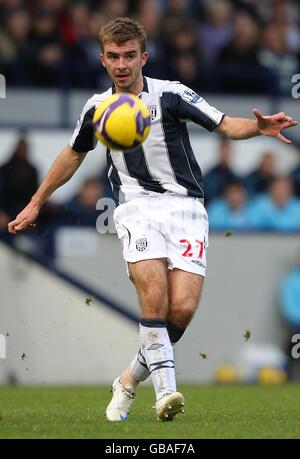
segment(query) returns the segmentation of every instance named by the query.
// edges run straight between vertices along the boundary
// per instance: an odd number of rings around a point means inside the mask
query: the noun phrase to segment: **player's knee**
[[[192,318],[195,312],[197,305],[189,301],[183,301],[183,300],[172,304],[171,307],[171,312],[168,318],[175,326],[180,327],[185,327],[188,325]]]

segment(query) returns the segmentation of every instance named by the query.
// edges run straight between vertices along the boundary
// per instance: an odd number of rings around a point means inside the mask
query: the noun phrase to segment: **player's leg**
[[[204,280],[203,276],[176,269],[168,272],[168,302],[167,329],[170,340],[173,345],[179,341],[193,316],[199,303],[202,288]],[[130,365],[122,372],[121,379],[124,385],[128,385],[136,388],[140,381],[144,381],[150,374],[142,349],[140,349]],[[168,404],[165,400],[164,403],[158,403],[158,412],[163,417],[168,411]]]
[[[176,381],[173,348],[169,336],[166,319],[168,312],[168,272],[166,260],[146,260],[135,263],[131,263],[129,267],[130,274],[134,281],[137,291],[141,308],[140,336],[141,340],[141,354],[144,358],[151,375],[152,381],[156,395],[156,407],[159,420],[172,420],[177,413],[181,410],[184,403],[182,395],[176,391]]]
[[[169,262],[168,266],[170,270],[168,276],[168,290],[169,304],[167,321],[174,326],[174,335],[178,329],[178,337],[180,338],[186,326],[188,325],[194,314],[200,299],[201,292],[206,272],[206,256],[208,245],[208,220],[206,211],[201,202],[197,199],[176,198],[174,205],[178,205],[172,212],[173,220],[170,221],[169,230],[166,230],[167,237],[168,257]]]
[[[198,275],[180,270],[176,269],[168,273],[168,314],[167,319],[169,326],[169,335],[174,344],[181,338],[185,330],[192,318],[196,310],[199,300],[204,278]],[[183,412],[183,398],[178,401],[182,404],[175,404],[172,412],[169,411],[170,400],[166,399],[157,400],[156,407],[158,418],[163,420],[165,415],[176,415],[179,411]]]
[[[144,260],[134,263],[128,263],[128,268],[130,276],[133,280],[138,294],[139,301],[141,308],[141,321],[140,326],[141,346],[146,365],[154,370],[152,379],[157,396],[160,396],[166,392],[174,391],[175,376],[173,360],[173,352],[165,326],[165,320],[167,313],[167,261],[164,259],[153,259],[149,260]],[[138,381],[132,377],[127,368],[113,383],[113,397],[106,410],[106,415],[109,420],[114,421],[123,420],[127,418],[134,398],[136,388]],[[159,362],[166,361],[163,365]]]
[[[166,319],[168,311],[168,275],[167,262],[164,258],[154,260],[146,260],[135,263],[129,263],[129,272],[134,281],[138,296],[141,309],[140,334],[141,344],[141,352],[146,362],[151,375],[157,399],[167,392],[176,391],[173,351],[166,326]]]
[[[113,408],[113,416],[106,416],[111,420],[122,420],[127,411],[127,415],[133,400],[131,395],[135,392],[137,384],[147,378],[149,374],[149,370],[157,374],[152,376],[157,396],[165,392],[163,387],[167,386],[171,393],[176,386],[175,374],[173,362],[173,351],[171,346],[168,332],[166,333],[165,323],[160,322],[166,318],[167,302],[167,266],[164,257],[167,252],[166,240],[162,233],[160,224],[156,225],[157,200],[152,210],[148,205],[148,200],[139,200],[134,203],[121,206],[115,216],[116,227],[118,231],[118,235],[122,242],[124,257],[128,264],[131,278],[133,279],[137,289],[142,311],[142,322],[140,328],[142,342],[147,341],[146,337],[151,334],[151,328],[155,329],[152,336],[159,335],[164,337],[166,342],[162,347],[169,352],[170,359],[166,360],[160,369],[159,359],[151,363],[149,356],[145,355],[150,347],[149,351],[154,351],[154,347],[142,345],[141,349],[130,365],[113,384],[114,397],[106,410]],[[168,374],[163,383],[156,384],[159,373]],[[127,407],[125,411],[120,409],[121,405]],[[171,326],[173,336],[175,326]],[[122,399],[127,399],[123,405]],[[174,335],[178,336],[178,329]],[[142,220],[140,214],[144,215]]]
[[[168,273],[168,293],[169,303],[167,319],[170,324],[174,327],[174,340],[177,332],[179,339],[190,322],[196,310],[199,303],[204,280],[203,276],[178,269],[174,269]]]
[[[160,317],[165,318],[167,313],[167,280],[166,276],[167,272],[167,260],[162,258],[157,260],[143,260],[142,265],[140,263],[128,263],[128,270],[130,279],[135,285],[138,295],[141,308],[141,317],[144,317],[143,304],[147,304],[145,314],[147,317],[149,313],[156,318],[157,314],[155,308],[157,308],[157,304],[162,304],[162,314],[160,311]],[[141,348],[140,348],[130,364],[121,374],[120,378],[120,382],[126,385],[131,385],[136,389],[139,383],[144,381],[151,375],[149,370]],[[145,276],[141,279],[141,271],[145,272]],[[146,278],[150,276],[150,281]],[[158,270],[155,268],[159,266]]]
[[[158,319],[165,320],[167,316],[168,302],[167,294],[168,284],[167,286],[168,278],[167,260],[163,258],[158,259],[151,259],[143,260],[133,263],[128,263],[129,274],[133,281],[137,291],[141,312],[141,316],[148,319]]]
[[[204,281],[204,277],[177,269],[168,272],[168,302],[167,329],[171,343],[175,345],[182,337],[188,324],[192,318],[199,302],[202,286]],[[128,384],[136,387],[141,382],[145,381],[150,375],[146,361],[140,348],[139,350],[131,363],[121,374],[121,379],[124,384]]]
[[[168,263],[169,272],[168,277],[168,314],[167,319],[169,326],[173,327],[173,341],[179,340],[183,334],[185,329],[191,320],[198,305],[206,269],[206,252],[208,245],[208,228],[207,215],[203,206],[199,200],[180,197],[169,200],[169,211],[166,207],[167,217],[165,220],[164,231],[167,243]],[[159,416],[165,412],[166,408],[165,404],[163,403],[156,406]]]

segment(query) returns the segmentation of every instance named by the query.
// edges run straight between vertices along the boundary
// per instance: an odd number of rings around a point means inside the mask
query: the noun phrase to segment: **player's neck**
[[[125,88],[122,88],[118,87],[115,83],[116,93],[120,93],[124,92],[136,95],[137,97],[143,90],[144,84],[143,75],[141,74],[133,84],[129,87]]]

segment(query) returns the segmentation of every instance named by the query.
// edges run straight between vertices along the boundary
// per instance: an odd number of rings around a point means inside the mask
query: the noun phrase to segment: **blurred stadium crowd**
[[[6,76],[8,86],[19,87],[23,86],[100,89],[107,86],[107,77],[99,62],[99,47],[98,34],[101,26],[112,18],[129,15],[134,17],[144,25],[148,36],[148,47],[150,59],[145,72],[148,76],[179,80],[196,90],[210,92],[275,94],[290,91],[291,75],[299,72],[300,41],[299,17],[300,6],[297,0],[166,0],[2,0],[0,4],[0,72]]]

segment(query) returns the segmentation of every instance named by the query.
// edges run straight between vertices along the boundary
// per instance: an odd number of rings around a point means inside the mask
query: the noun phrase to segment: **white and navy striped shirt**
[[[139,96],[148,107],[151,114],[151,128],[147,139],[141,146],[134,150],[126,152],[107,150],[107,156],[109,171],[109,177],[116,199],[122,203],[142,195],[152,195],[156,193],[176,194],[200,198],[204,197],[202,177],[201,170],[197,162],[190,144],[186,121],[192,121],[212,132],[222,121],[224,114],[208,104],[203,98],[181,83],[144,77],[144,87],[142,92]],[[105,92],[95,95],[87,101],[70,142],[71,147],[77,152],[86,152],[95,148],[96,144],[96,139],[93,132],[92,118],[97,106],[113,93],[115,89],[111,88]]]

